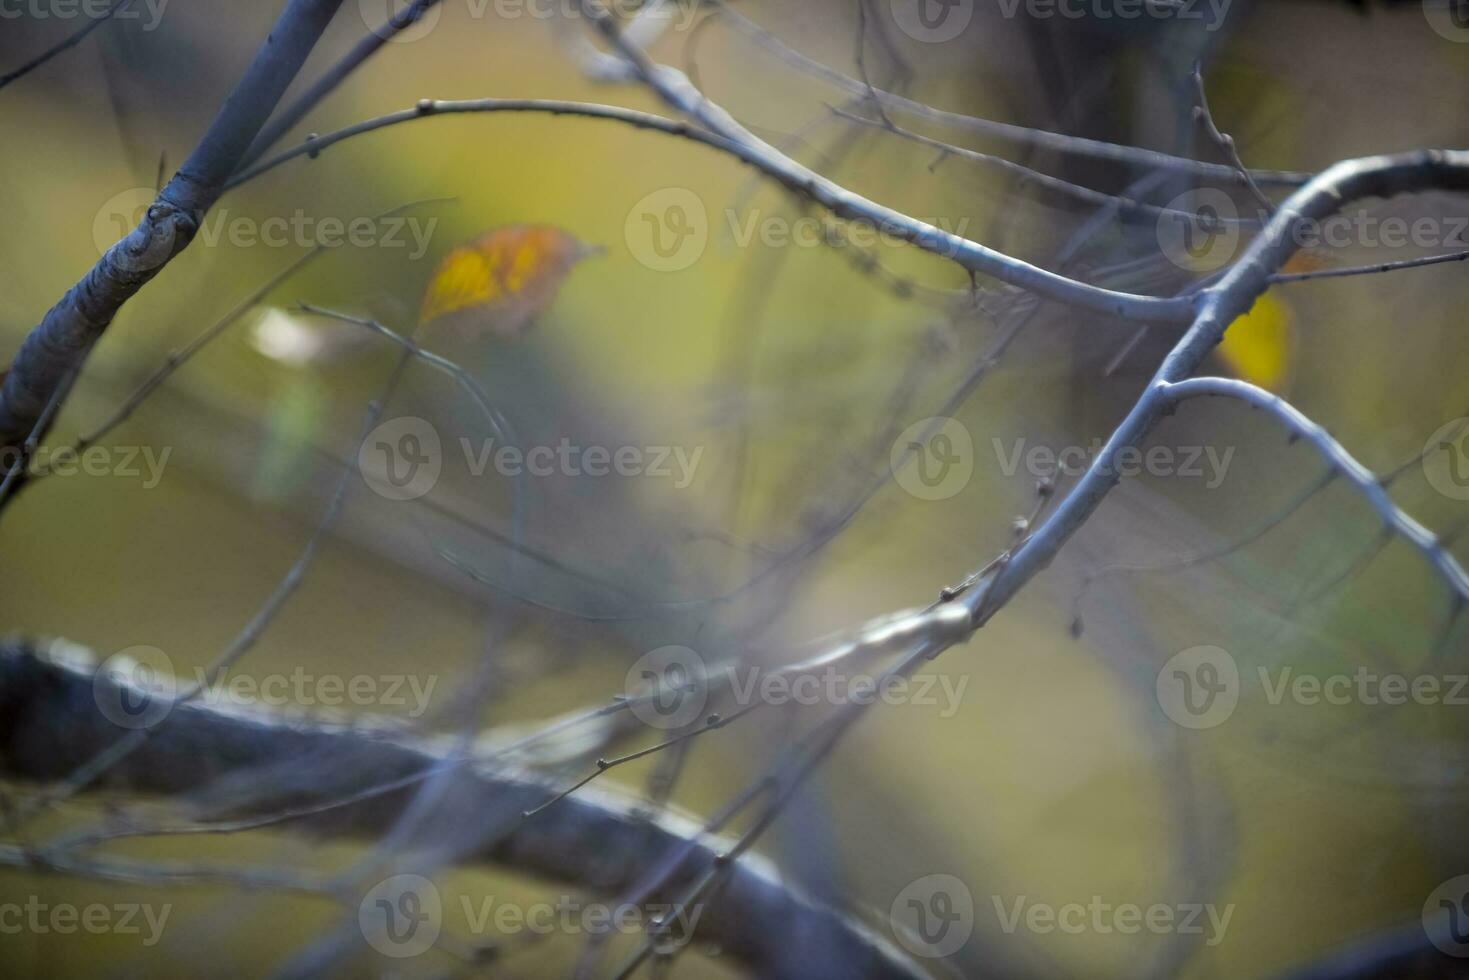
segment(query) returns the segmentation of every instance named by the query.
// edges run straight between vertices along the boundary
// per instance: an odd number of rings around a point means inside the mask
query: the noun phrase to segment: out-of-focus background
[[[454,732],[451,704],[491,654],[497,669],[477,725],[530,725],[619,694],[637,657],[670,643],[716,657],[808,639],[932,597],[1006,548],[1052,453],[1106,437],[1168,346],[1167,335],[1047,305],[994,357],[1017,297],[984,280],[977,309],[962,269],[902,245],[811,242],[820,214],[708,147],[605,121],[487,112],[416,120],[289,162],[224,197],[193,246],[126,307],[98,347],[51,437],[58,446],[106,419],[165,358],[318,243],[322,228],[410,206],[359,244],[330,249],[276,288],[104,437],[99,474],[52,475],[28,485],[0,521],[5,629],[113,652],[154,647],[186,678],[230,644],[293,564],[324,510],[399,356],[392,343],[297,308],[301,301],[412,332],[434,271],[456,246],[513,223],[553,226],[604,250],[577,263],[523,334],[427,324],[416,337],[469,374],[523,439],[648,450],[639,476],[486,482],[458,451],[498,435],[446,375],[415,362],[387,401],[387,416],[428,418],[442,442],[443,478],[426,496],[392,501],[352,473],[345,510],[301,586],[232,675],[432,679],[431,695],[326,706]],[[957,877],[972,906],[969,940],[931,966],[977,976],[1277,976],[1366,934],[1417,920],[1435,887],[1469,869],[1463,834],[1466,707],[1447,697],[1469,651],[1445,586],[1339,481],[1254,538],[1322,475],[1320,459],[1241,406],[1196,403],[1154,434],[1171,459],[1125,483],[1055,565],[970,642],[932,663],[933,697],[872,709],[758,848],[806,889],[885,930],[903,889],[934,873]],[[1251,167],[1314,172],[1349,156],[1467,143],[1469,34],[1411,4],[1229,3],[1223,28],[1168,17],[1048,16],[1028,4],[952,4],[971,19],[951,38],[910,20],[911,4],[737,2],[730,15],[682,6],[652,48],[763,138],[871,198],[1045,266],[1095,208],[969,160],[836,116],[833,106],[879,119],[859,97],[806,74],[732,19],[749,18],[807,57],[940,109],[1223,161],[1192,120],[1191,64],[1202,58],[1212,113]],[[158,179],[184,158],[266,34],[279,4],[174,3],[143,7],[0,94],[0,331],[7,351],[134,220]],[[1380,472],[1410,462],[1469,406],[1466,265],[1452,263],[1398,273],[1277,285],[1211,365],[1283,393]],[[0,902],[139,903],[172,910],[155,946],[132,934],[0,929],[0,960],[13,975],[274,973],[344,915],[317,899],[213,885],[146,887],[4,871]],[[668,112],[638,87],[591,80],[576,5],[443,2],[430,19],[386,46],[296,129],[287,144],[431,98],[560,97]],[[696,815],[714,812],[821,711],[781,708],[697,738],[680,765],[671,800]],[[1299,268],[1332,268],[1466,248],[1461,197],[1364,202],[1343,244],[1308,250]],[[125,856],[329,870],[357,857],[357,846],[258,833],[118,844]],[[1186,284],[1148,220],[1106,228],[1077,259],[1079,274],[1162,291]],[[1234,710],[1197,728],[1178,722],[1159,683],[1176,653],[1216,647],[1237,670]],[[903,127],[1115,192],[1143,173],[895,115]],[[967,437],[957,484],[886,478],[907,427],[938,415]],[[1456,458],[1409,465],[1392,488],[1400,504],[1446,535],[1467,517]],[[1313,702],[1279,684],[1366,672],[1443,679],[1438,700]],[[79,26],[31,12],[0,25],[0,69],[17,64]],[[479,869],[446,875],[440,890],[527,904],[546,899],[539,883]],[[302,74],[311,78],[387,13],[349,1]],[[504,967],[510,975],[566,975],[585,936],[555,935]],[[1092,906],[1207,908],[1192,928],[1125,929]],[[1428,219],[1438,239],[1396,248],[1361,230],[1389,217]],[[429,975],[447,966],[431,957],[389,963],[365,948],[344,970]],[[1088,907],[1082,928],[1044,927],[1013,909]],[[638,794],[660,762],[652,756],[603,777]],[[674,975],[725,975],[717,950],[695,948]],[[70,802],[37,833],[97,819],[97,803]],[[445,901],[446,929],[474,932],[458,901]],[[669,476],[650,472],[652,451],[667,447]],[[1258,205],[1240,188],[1225,188],[1243,214]],[[1156,204],[1190,188],[1176,181],[1152,192]],[[268,221],[285,218],[291,229],[263,242]]]

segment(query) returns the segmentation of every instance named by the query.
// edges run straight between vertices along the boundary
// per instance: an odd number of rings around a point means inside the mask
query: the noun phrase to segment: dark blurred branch
[[[416,23],[428,9],[436,5],[440,0],[414,0],[361,40],[301,95],[285,108],[262,129],[240,161],[239,166],[246,167],[253,163],[333,91],[356,69],[399,33]]]
[[[450,780],[442,809],[449,814],[511,815],[502,832],[464,860],[490,862],[594,892],[617,893],[629,889],[646,869],[686,850],[678,871],[651,901],[663,901],[718,865],[728,868],[716,910],[700,918],[697,939],[718,944],[725,954],[759,977],[920,977],[924,975],[889,943],[856,922],[797,893],[762,860],[749,856],[728,862],[720,856],[729,842],[700,834],[692,823],[672,817],[649,818],[628,801],[589,789],[526,821],[519,814],[546,799],[548,787],[523,777],[498,772],[392,738],[324,725],[284,724],[266,713],[246,716],[191,703],[173,706],[166,725],[155,727],[139,747],[100,777],[93,789],[176,799],[240,780],[254,787],[249,806],[211,815],[216,819],[236,819],[289,807],[307,812],[280,827],[331,837],[375,837],[393,829],[413,802],[416,777]],[[126,734],[99,713],[98,696],[117,704],[116,679],[36,655],[24,642],[0,645],[0,774],[9,779],[46,782],[62,779]],[[262,787],[251,773],[276,770],[299,759],[303,770],[277,787]],[[85,873],[85,866],[59,855],[50,870]],[[368,797],[363,787],[396,783],[391,791]],[[45,852],[33,853],[35,870],[48,869]]]
[[[1239,182],[1239,177],[1232,167],[1198,161],[1152,150],[1031,128],[938,109],[895,93],[871,87],[791,48],[784,40],[743,15],[723,0],[708,0],[717,6],[720,19],[796,70],[833,85],[850,95],[875,98],[885,110],[903,113],[941,125],[1004,140],[1019,145],[1136,167],[1141,171],[1161,170],[1205,179]],[[1260,183],[1278,186],[1298,186],[1310,179],[1310,174],[1290,171],[1252,170],[1252,178]]]
[[[109,21],[132,2],[132,0],[118,0],[99,17],[91,20],[84,26],[53,46],[12,71],[0,76],[0,88],[3,88],[30,73],[66,51],[78,45],[97,28]]]
[[[343,0],[290,0],[244,75],[189,158],[149,208],[138,228],[110,248],[88,273],[50,310],[26,339],[0,389],[0,448],[17,446],[34,431],[37,422],[66,377],[79,368],[92,344],[100,337],[124,303],[143,288],[193,238],[204,215],[222,193],[225,185]]]

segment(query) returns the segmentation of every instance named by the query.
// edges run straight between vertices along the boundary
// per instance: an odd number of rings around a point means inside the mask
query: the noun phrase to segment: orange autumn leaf
[[[567,232],[551,226],[517,224],[494,229],[453,250],[439,265],[424,295],[419,321],[422,326],[444,318],[462,333],[476,335],[488,332],[508,340],[519,335],[553,302],[560,287],[576,263],[603,250],[599,247],[586,245]]]

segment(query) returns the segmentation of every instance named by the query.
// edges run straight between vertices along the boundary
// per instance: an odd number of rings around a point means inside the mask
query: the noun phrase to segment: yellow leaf
[[[424,295],[420,316],[422,326],[444,317],[453,322],[457,329],[466,334],[492,333],[508,340],[518,335],[554,301],[558,289],[577,262],[603,249],[586,245],[559,228],[541,225],[511,225],[491,230],[469,243],[455,248],[438,267]]]
[[[1250,312],[1236,320],[1228,329],[1217,353],[1237,376],[1261,387],[1278,392],[1284,390],[1293,372],[1294,362],[1295,334],[1291,309],[1271,292],[1259,298]]]

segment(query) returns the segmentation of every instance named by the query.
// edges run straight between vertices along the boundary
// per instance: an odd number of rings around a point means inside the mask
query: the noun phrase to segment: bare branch
[[[1219,148],[1234,167],[1239,179],[1262,206],[1266,214],[1273,213],[1275,206],[1273,201],[1265,194],[1240,157],[1234,139],[1219,129],[1210,110],[1200,63],[1196,62],[1190,77],[1195,88],[1196,102],[1194,109],[1194,117],[1210,138]]]
[[[1048,565],[1066,542],[1086,522],[1120,478],[1117,466],[1118,453],[1138,445],[1173,404],[1168,386],[1186,379],[1223,337],[1230,324],[1249,309],[1269,285],[1269,276],[1280,269],[1296,250],[1300,225],[1332,215],[1350,202],[1365,197],[1386,197],[1419,190],[1469,190],[1469,152],[1440,150],[1364,158],[1337,163],[1287,199],[1221,281],[1200,292],[1201,305],[1194,323],[1165,359],[1149,385],[1061,506],[1017,555],[996,576],[982,606],[971,604],[977,624],[982,624],[1036,574]],[[1461,580],[1451,576],[1450,583],[1458,591]]]
[[[100,16],[94,19],[58,43],[12,71],[0,76],[0,90],[16,81],[84,41],[93,31],[110,20],[130,4],[133,0],[116,0],[113,5]]]
[[[722,0],[710,0],[717,4],[722,19],[794,68],[858,97],[875,96],[884,107],[936,123],[1010,141],[1017,144],[1132,166],[1149,171],[1159,170],[1189,175],[1197,178],[1234,182],[1238,178],[1232,167],[1201,162],[1161,152],[1025,127],[933,108],[921,102],[878,89],[870,90],[866,84],[843,74],[789,47],[781,38],[759,26]],[[1261,183],[1282,186],[1298,186],[1310,179],[1311,174],[1291,171],[1256,170],[1251,173]]]
[[[399,33],[418,22],[428,9],[436,5],[440,0],[415,0],[400,9],[383,24],[373,29],[306,91],[277,115],[261,130],[239,162],[240,168],[252,164],[342,83],[346,78]]]
[[[861,125],[885,130],[907,140],[971,162],[985,164],[1016,175],[1021,181],[1096,206],[1115,205],[1115,214],[1125,217],[1153,220],[1163,217],[1193,221],[1198,220],[1198,215],[1192,212],[1169,208],[1106,193],[1047,174],[999,156],[983,153],[935,139],[906,129],[886,119],[873,120],[834,106],[831,111],[841,118]],[[1221,216],[1217,219],[1222,225],[1256,226],[1260,223],[1257,219]]]
[[[1435,534],[1402,511],[1384,489],[1383,481],[1354,458],[1325,430],[1279,396],[1241,380],[1215,377],[1203,377],[1161,385],[1162,399],[1171,406],[1196,397],[1219,397],[1239,400],[1268,412],[1295,435],[1313,445],[1340,476],[1358,489],[1390,529],[1424,554],[1460,597],[1469,601],[1469,576]]]
[[[698,937],[718,944],[727,955],[757,976],[799,978],[802,958],[818,954],[834,975],[914,978],[924,976],[893,945],[855,921],[811,900],[784,881],[766,861],[750,855],[724,863],[719,858],[731,842],[700,833],[692,822],[669,814],[650,821],[631,800],[591,789],[527,821],[517,817],[547,795],[545,785],[482,765],[464,766],[410,742],[328,726],[277,722],[267,711],[250,717],[220,712],[195,703],[174,706],[165,727],[98,781],[101,790],[177,798],[205,789],[216,781],[302,756],[331,760],[319,779],[298,783],[290,792],[292,805],[302,807],[350,788],[450,769],[448,793],[456,813],[514,812],[517,816],[502,835],[464,860],[491,862],[598,893],[627,890],[641,870],[685,850],[689,854],[663,894],[670,894],[718,863],[728,867],[720,914],[700,917]],[[110,685],[115,680],[36,656],[23,645],[0,646],[0,770],[9,778],[52,782],[117,740],[119,730],[99,713],[93,684]],[[336,837],[372,836],[392,829],[415,796],[405,790],[302,817],[289,826],[303,833]],[[266,808],[283,801],[260,800],[251,805]]]
[[[222,193],[225,184],[343,0],[290,0],[244,75],[189,158],[149,208],[138,228],[110,248],[89,272],[50,311],[26,339],[0,389],[0,447],[13,446],[28,435],[67,374],[75,371],[125,302],[145,286],[192,240],[204,215]]]
[[[653,63],[643,51],[626,38],[614,19],[597,0],[580,0],[584,12],[615,51],[622,55],[635,69],[638,77],[668,105],[740,147],[740,157],[841,217],[869,223],[919,247],[956,262],[964,268],[1072,305],[1108,314],[1151,322],[1179,322],[1190,318],[1194,302],[1188,297],[1164,298],[1115,291],[1073,280],[1004,254],[864,198],[795,161],[749,131],[695,88],[684,73],[672,67]]]

